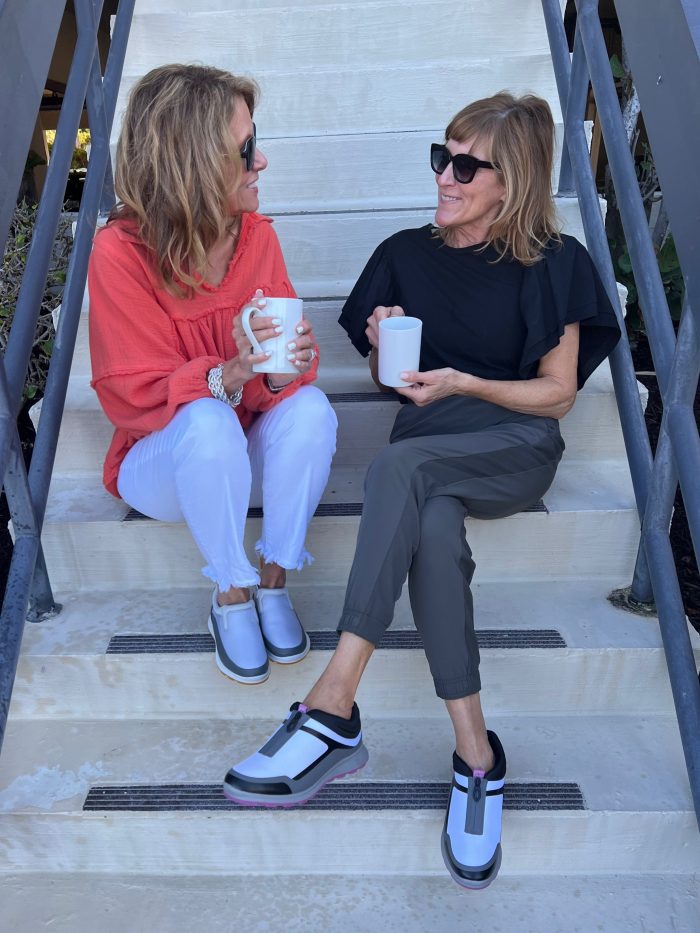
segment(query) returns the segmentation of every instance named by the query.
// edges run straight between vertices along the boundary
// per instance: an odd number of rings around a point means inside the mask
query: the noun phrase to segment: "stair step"
[[[639,529],[626,462],[579,463],[563,462],[552,487],[543,497],[547,512],[525,512],[494,522],[467,519],[468,535],[476,556],[478,580],[503,577],[503,554],[508,553],[508,572],[511,579],[616,576],[622,581],[629,579],[636,554]],[[185,525],[150,521],[122,521],[130,508],[102,489],[96,476],[85,476],[78,484],[70,477],[55,476],[52,485],[42,539],[51,581],[58,590],[133,587],[193,586],[199,581],[202,559]],[[318,558],[304,573],[309,583],[345,583],[350,568],[360,517],[337,515],[312,519],[307,538],[308,550]],[[344,504],[361,501],[364,470],[360,467],[334,467],[322,502]],[[246,546],[250,555],[260,534],[260,519],[253,518],[246,524]],[[523,547],[513,548],[513,540],[523,541]]]
[[[333,393],[329,397],[339,421],[337,450],[334,461],[338,465],[361,464],[367,466],[379,450],[388,443],[391,428],[400,406],[391,397],[377,398],[378,393]],[[561,421],[562,435],[567,446],[564,457],[571,460],[624,459],[625,452],[614,395],[581,392],[572,411]],[[113,434],[113,427],[101,411],[95,407],[85,410],[67,409],[64,414],[56,456],[55,473],[62,474],[84,472],[101,473],[103,460]],[[366,372],[346,371],[346,381],[366,379]],[[340,370],[332,375],[331,383],[339,378]],[[90,401],[95,396],[90,389]]]
[[[568,856],[561,870],[569,874],[538,876],[535,866],[525,867],[521,876],[512,872],[507,852],[497,884],[472,898],[446,877],[444,870],[429,876],[395,876],[382,871],[348,878],[330,874],[311,875],[307,865],[292,874],[227,876],[225,884],[218,875],[178,875],[93,874],[88,868],[81,874],[40,873],[3,876],[3,912],[9,930],[37,930],[50,927],[61,933],[99,929],[101,933],[123,933],[125,917],[138,917],[141,929],[170,933],[191,933],[194,929],[212,933],[230,933],[232,926],[249,931],[269,930],[290,933],[322,930],[326,933],[375,933],[383,929],[405,933],[456,933],[468,926],[519,933],[589,933],[594,930],[610,933],[647,929],[659,933],[694,933],[699,909],[698,876],[666,874],[601,874],[601,867],[585,876],[572,874]]]
[[[253,691],[233,684],[216,670],[213,657],[200,653],[46,657],[26,655],[20,659],[13,695],[12,714],[18,719],[37,719],[49,713],[60,719],[110,719],[128,712],[136,718],[156,719],[168,716],[207,718],[213,710],[229,704],[235,695],[236,715],[242,718],[276,715],[298,696],[300,673],[290,665],[275,665],[269,680]],[[482,651],[481,673],[487,710],[494,712],[547,712],[554,702],[560,711],[605,711],[648,712],[673,709],[663,649],[548,648],[494,649]],[[383,716],[444,716],[444,706],[435,696],[424,652],[416,649],[378,649],[358,691],[358,704],[381,710]],[[320,676],[328,661],[327,653],[315,650],[304,659],[302,678],[306,689]]]
[[[436,802],[450,776],[451,727],[443,711],[440,719],[366,719],[364,727],[371,760],[360,775],[336,782],[330,794],[347,802],[349,794],[382,793],[387,782],[402,783],[401,793],[429,794],[432,809],[310,809],[263,812],[238,808],[138,812],[83,809],[91,787],[126,785],[129,794],[151,794],[144,785],[179,785],[180,793],[216,793],[203,785],[219,785],[226,770],[275,727],[275,720],[246,722],[225,720],[139,722],[123,721],[65,723],[41,721],[11,724],[0,769],[0,800],[4,872],[31,870],[185,873],[298,873],[298,852],[323,851],[323,866],[308,866],[314,872],[353,875],[392,874],[431,874],[443,871],[438,847],[443,816]],[[526,784],[579,785],[584,799],[570,798],[569,809],[511,810],[504,821],[504,874],[630,871],[697,872],[700,847],[675,722],[665,715],[610,716],[492,716],[488,723],[500,734],[508,753],[512,795],[524,793]],[[181,787],[187,784],[201,785],[190,792]]]
[[[533,632],[543,630],[556,632],[568,648],[662,648],[657,618],[642,617],[617,609],[605,597],[622,581],[606,578],[593,580],[515,582],[507,579],[472,585],[478,636],[494,637],[501,632],[519,632],[522,638],[531,638]],[[26,625],[22,646],[23,654],[37,657],[95,655],[107,654],[112,638],[160,638],[175,640],[184,636],[209,638],[206,628],[211,599],[211,589],[202,577],[199,586],[176,590],[140,590],[130,587],[122,591],[56,593],[63,606],[62,614],[41,623]],[[315,638],[334,637],[345,594],[345,585],[311,585],[295,573],[288,583],[296,609],[308,629],[316,632]],[[396,643],[403,637],[412,638],[416,636],[405,586],[387,639]],[[700,635],[688,628],[693,644],[700,649]]]
[[[270,127],[276,135],[328,135],[426,129],[445,123],[465,102],[465,87],[472,100],[506,87],[516,92],[534,88],[550,101],[557,120],[561,118],[541,11],[536,0],[525,0],[514,18],[511,0],[498,0],[488,17],[480,16],[481,8],[472,1],[466,4],[450,0],[446,9],[432,1],[411,9],[397,3],[313,4],[311,16],[307,4],[280,8],[278,3],[230,10],[176,12],[134,16],[116,113],[123,113],[125,98],[135,80],[154,66],[172,61],[174,47],[188,50],[186,58],[256,76],[264,91],[255,116],[260,127]],[[453,9],[456,26],[447,37],[432,27],[436,17],[450,16]],[[260,55],[260,35],[271,45]],[[444,75],[449,67],[451,79],[445,86]]]
[[[225,773],[231,765],[249,755],[279,725],[293,697],[288,696],[269,717],[264,710],[247,719],[234,700],[244,689],[228,684],[228,702],[213,705],[205,718],[142,718],[130,705],[114,717],[94,721],[47,718],[21,721],[11,716],[0,765],[0,813],[80,813],[92,787],[123,785],[134,789],[166,785],[216,785],[220,791]],[[645,712],[639,714],[552,712],[553,701],[549,709],[538,714],[492,713],[486,720],[503,742],[508,762],[508,784],[578,784],[588,812],[691,812],[692,804],[677,725],[671,713]],[[379,704],[361,705],[369,763],[360,771],[328,786],[349,789],[359,785],[392,783],[441,786],[449,780],[454,735],[443,705],[440,716],[387,714]],[[663,793],[657,792],[662,774]]]

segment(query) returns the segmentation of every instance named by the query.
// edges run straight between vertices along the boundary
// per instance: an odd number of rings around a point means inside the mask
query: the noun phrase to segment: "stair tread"
[[[561,462],[553,484],[543,498],[547,511],[554,513],[581,511],[628,511],[635,508],[628,464],[621,460],[591,461],[569,461]],[[72,474],[55,474],[52,479],[45,520],[46,524],[69,522],[121,522],[131,509],[127,504],[108,493],[103,487],[100,473],[82,473],[77,477]],[[321,503],[362,503],[365,467],[355,464],[333,464],[330,479],[321,499]]]
[[[58,719],[77,720],[88,718],[105,720],[121,716],[149,720],[171,717],[210,718],[212,710],[235,703],[235,714],[241,719],[275,716],[320,676],[328,661],[327,652],[313,650],[300,665],[274,665],[268,680],[254,689],[236,684],[219,672],[211,654],[156,654],[50,657],[25,655],[19,659],[11,711],[17,720],[32,720],[50,715]],[[553,703],[559,712],[669,712],[673,707],[664,654],[661,648],[552,648],[544,649],[484,649],[480,655],[485,709],[495,713],[541,713],[551,710]],[[377,650],[360,685],[357,702],[372,709],[375,716],[444,717],[444,706],[435,695],[425,655],[418,649]]]
[[[607,933],[649,929],[659,933],[691,933],[696,929],[700,900],[697,877],[689,875],[538,875],[535,867],[526,877],[510,873],[506,854],[497,885],[465,901],[466,893],[444,875],[357,877],[350,882],[345,877],[309,874],[309,866],[291,876],[229,876],[223,885],[221,878],[203,875],[165,876],[106,875],[85,873],[75,875],[44,873],[3,876],[3,914],[9,929],[39,930],[49,926],[59,932],[99,929],[103,933],[123,933],[125,917],[139,917],[141,929],[175,933],[189,933],[196,928],[212,933],[230,933],[232,912],[235,908],[236,926],[251,931],[263,929],[288,931],[323,930],[327,933],[372,933],[384,929],[415,933],[453,933],[464,928],[468,909],[469,926],[515,933],[590,933],[591,929]]]
[[[285,714],[283,705],[276,718],[239,719],[222,718],[133,721],[121,719],[64,722],[47,719],[21,723],[10,721],[0,766],[0,812],[80,813],[91,785],[220,785],[227,768],[252,752],[275,729]],[[579,784],[587,812],[690,812],[692,805],[677,726],[671,715],[559,715],[550,713],[539,716],[488,716],[488,723],[502,739],[508,759],[508,781],[518,784]],[[356,785],[371,782],[448,782],[454,739],[449,718],[373,718],[368,707],[363,716],[364,736],[371,757],[363,770],[342,780]],[[664,775],[660,783],[659,764],[663,760]]]
[[[475,583],[473,589],[477,629],[552,629],[560,632],[568,648],[660,648],[662,644],[657,617],[642,617],[614,608],[606,597],[621,581],[615,580],[518,582],[507,580]],[[62,613],[41,623],[26,626],[22,646],[22,655],[104,655],[112,636],[139,633],[179,635],[185,633],[205,633],[212,591],[203,578],[200,586],[180,589],[175,596],[171,590],[140,590],[57,593],[56,597],[63,606]],[[312,585],[304,582],[303,575],[290,575],[289,586],[297,611],[308,630],[334,631],[342,608],[345,592],[345,585]],[[390,631],[413,631],[414,627],[407,592],[404,586]],[[689,632],[694,645],[700,648],[700,635],[689,627]]]

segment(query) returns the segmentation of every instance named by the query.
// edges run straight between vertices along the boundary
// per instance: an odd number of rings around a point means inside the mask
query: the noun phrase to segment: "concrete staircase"
[[[307,541],[317,562],[289,583],[315,648],[301,665],[275,666],[266,685],[245,689],[217,674],[205,625],[210,593],[186,527],[140,520],[100,488],[101,461],[111,432],[90,388],[85,302],[43,538],[51,578],[65,611],[54,620],[27,627],[0,768],[0,930],[141,931],[458,931],[472,924],[513,931],[697,931],[700,848],[657,623],[614,610],[605,596],[631,578],[639,531],[608,366],[593,375],[562,425],[568,451],[542,508],[496,522],[467,522],[477,564],[475,595],[487,719],[504,741],[510,765],[503,866],[497,885],[472,898],[449,879],[440,860],[439,839],[452,748],[449,721],[433,689],[404,594],[393,628],[371,662],[359,696],[371,759],[363,772],[333,785],[308,807],[287,812],[243,811],[224,802],[218,789],[226,769],[266,736],[327,662],[353,552],[366,466],[387,439],[397,403],[377,396],[366,369],[335,322],[343,299],[375,245],[392,231],[431,220],[435,194],[425,152],[454,111],[469,100],[505,87],[534,90],[548,98],[560,118],[538,0],[326,4],[310,0],[292,9],[279,0],[138,0],[121,99],[137,76],[164,60],[197,60],[256,75],[265,94],[255,118],[270,165],[261,185],[264,212],[273,213],[290,271],[323,348],[320,386],[329,393],[341,426],[332,476]],[[576,201],[557,203],[566,229],[582,237]],[[249,519],[251,544],[260,520]]]

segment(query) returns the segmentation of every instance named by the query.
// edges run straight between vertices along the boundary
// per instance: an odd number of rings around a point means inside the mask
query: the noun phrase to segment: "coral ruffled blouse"
[[[119,221],[111,223],[96,235],[89,270],[89,324],[93,387],[115,431],[105,460],[103,477],[106,488],[116,497],[118,470],[129,449],[141,438],[166,426],[182,404],[210,395],[206,375],[211,368],[238,355],[232,336],[232,321],[259,288],[268,296],[295,297],[271,220],[255,213],[243,216],[239,241],[226,274],[219,286],[203,285],[203,291],[190,298],[177,298],[164,290],[150,253],[131,225]],[[257,413],[266,411],[317,377],[318,355],[311,369],[277,394],[270,391],[262,374],[245,384],[242,402],[235,410],[244,429],[251,425]]]

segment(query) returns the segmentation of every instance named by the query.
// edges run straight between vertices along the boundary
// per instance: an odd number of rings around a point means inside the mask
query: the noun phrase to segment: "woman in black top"
[[[363,766],[367,758],[354,699],[360,678],[377,642],[389,624],[407,574],[413,617],[422,638],[438,696],[444,699],[455,730],[452,788],[442,836],[442,855],[453,878],[464,887],[485,888],[498,873],[505,755],[496,734],[486,730],[480,703],[479,655],[474,630],[470,584],[475,566],[465,537],[464,516],[491,519],[513,514],[537,502],[551,484],[564,448],[557,421],[571,409],[578,390],[620,337],[617,319],[586,250],[574,238],[558,235],[551,186],[554,128],[549,106],[540,98],[503,93],[467,106],[448,125],[443,143],[430,147],[439,197],[434,225],[400,232],[378,246],[345,305],[339,321],[360,353],[369,356],[370,373],[378,386],[378,323],[388,316],[408,314],[423,320],[420,371],[401,374],[412,385],[395,390],[404,398],[387,446],[368,468],[362,520],[339,628],[342,637],[330,663],[303,703],[295,703],[286,721],[261,750],[229,771],[225,784],[226,795],[242,803],[280,805],[304,802],[331,778]]]

